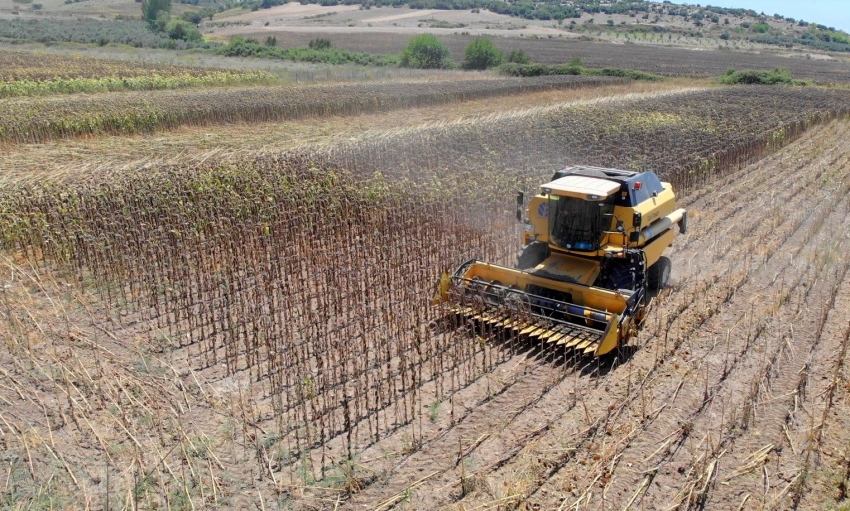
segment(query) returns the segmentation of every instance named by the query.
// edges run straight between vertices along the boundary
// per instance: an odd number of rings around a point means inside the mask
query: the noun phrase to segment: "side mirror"
[[[640,233],[636,231],[634,231],[630,233],[630,235],[629,239],[630,243],[638,243],[640,240]]]
[[[523,211],[522,211],[524,203],[524,194],[521,190],[517,192],[516,201],[517,206],[516,211],[516,215],[517,221],[522,222],[523,218]]]
[[[622,221],[618,220],[617,223],[617,231],[622,233],[623,232],[625,231],[624,227],[624,223]]]

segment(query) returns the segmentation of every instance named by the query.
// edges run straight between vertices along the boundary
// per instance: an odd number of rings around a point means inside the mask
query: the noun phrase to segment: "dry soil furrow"
[[[796,470],[800,477],[790,489],[792,504],[798,504],[798,509],[821,509],[825,507],[845,508],[850,497],[850,398],[850,369],[847,358],[850,341],[850,321],[846,312],[850,306],[850,279],[846,279],[838,294],[824,330],[824,347],[818,355],[813,357],[807,372],[801,375],[801,386],[805,391],[800,400],[799,406],[789,421],[789,441],[795,441],[798,454],[792,457],[783,450],[777,460],[777,470],[791,471]],[[774,499],[784,503],[789,502],[778,489],[773,489]]]
[[[478,402],[465,401],[466,396],[462,394],[455,396],[452,407],[462,411],[454,421],[445,421],[421,447],[401,460],[396,460],[383,477],[353,497],[347,507],[359,508],[370,503],[385,502],[402,493],[412,484],[424,476],[431,474],[427,485],[440,487],[450,485],[459,478],[461,459],[468,459],[467,452],[482,442],[487,436],[495,434],[508,423],[520,416],[546,394],[551,387],[565,376],[568,368],[562,363],[537,357],[514,383],[504,388],[490,399]],[[417,489],[418,499],[425,508],[435,508],[432,494],[424,489]],[[492,376],[498,379],[505,366],[493,372]],[[525,434],[531,434],[536,426],[530,423]]]
[[[792,187],[798,192],[811,183],[817,183],[820,175],[827,170],[822,167],[808,173],[801,179],[799,172],[805,167],[811,167],[812,160],[821,155],[823,144],[834,144],[848,126],[847,122],[835,121],[826,125],[817,125],[792,145],[793,150],[781,150],[709,186],[711,193],[697,192],[681,199],[679,203],[690,209],[691,228],[688,234],[681,239],[673,253],[690,267],[693,257],[706,249],[705,243],[695,243],[709,236],[716,241],[731,236],[735,237],[724,249],[738,244],[738,240],[744,237],[741,231],[729,228],[738,222],[760,218],[764,205],[762,201],[753,198],[775,197],[778,192]],[[778,166],[788,171],[779,173],[768,170]],[[725,254],[725,250],[715,250],[719,258]],[[789,196],[783,195],[781,200],[788,200]],[[753,223],[749,226],[756,229],[758,224]],[[706,267],[705,271],[711,271],[711,267]],[[716,249],[716,245],[712,243],[711,248]]]
[[[652,391],[652,402],[665,404],[661,413],[641,425],[637,430],[629,429],[631,437],[637,439],[633,445],[627,440],[603,457],[612,459],[624,455],[617,466],[638,467],[643,471],[655,469],[650,459],[670,445],[691,435],[693,418],[702,413],[713,400],[722,383],[728,378],[738,362],[747,356],[754,343],[765,330],[766,324],[757,320],[763,315],[770,315],[775,304],[763,304],[763,291],[776,283],[776,275],[786,271],[790,263],[785,255],[810,237],[808,233],[814,225],[819,228],[823,223],[818,221],[818,214],[829,211],[830,204],[822,204],[820,213],[807,212],[805,224],[796,222],[792,232],[777,233],[777,238],[784,240],[781,251],[773,251],[766,263],[748,272],[746,285],[742,286],[731,300],[732,307],[725,307],[703,324],[693,337],[689,335],[682,346],[682,362],[674,360],[674,370],[682,375],[680,379],[666,379]],[[731,330],[743,324],[747,326],[747,337],[727,336],[735,346],[715,351],[723,336],[715,333]],[[633,478],[621,476],[614,493],[619,497],[621,493],[642,483],[646,474],[638,474]],[[593,472],[584,476],[582,467],[576,467],[573,477],[586,483],[595,479],[606,480]],[[694,369],[687,368],[687,358],[700,362]],[[677,402],[667,408],[668,401],[671,397]],[[711,363],[715,364],[713,370],[707,369]],[[649,473],[649,480],[653,478],[654,473]],[[642,409],[639,416],[646,417]],[[622,420],[632,419],[626,415]]]
[[[765,428],[775,418],[780,425],[784,420],[785,399],[792,391],[797,379],[792,376],[803,367],[806,354],[807,338],[798,339],[796,352],[792,343],[793,325],[810,326],[813,332],[822,316],[818,312],[829,300],[829,296],[846,271],[846,265],[827,267],[811,263],[818,255],[817,244],[829,242],[831,231],[822,229],[811,249],[800,255],[803,264],[794,264],[786,271],[794,280],[784,283],[791,291],[763,297],[765,302],[758,313],[772,316],[759,337],[736,356],[734,366],[730,367],[723,352],[700,360],[700,365],[692,370],[691,376],[705,375],[705,389],[700,397],[699,383],[688,382],[680,389],[679,396],[688,395],[688,385],[695,387],[690,393],[693,403],[689,404],[680,398],[672,409],[678,420],[667,441],[659,442],[654,452],[657,457],[645,460],[640,451],[641,443],[647,449],[653,449],[652,434],[634,443],[637,453],[624,452],[623,462],[634,465],[639,472],[650,471],[649,482],[655,483],[647,488],[645,500],[637,500],[640,504],[651,507],[674,502],[684,505],[701,502],[712,488],[705,476],[716,474],[722,480],[750,465],[761,461],[761,450],[770,442]],[[738,446],[734,439],[745,432],[756,447]],[[756,409],[758,402],[770,399],[775,393],[770,409]],[[723,376],[709,387],[708,383],[719,369]],[[833,219],[843,219],[846,215],[846,203],[842,212],[833,214]],[[628,487],[630,480],[627,476],[623,483]],[[697,411],[688,415],[689,408]],[[707,474],[710,467],[715,472]]]
[[[793,492],[803,474],[805,437],[793,440],[804,432],[808,433],[814,417],[806,413],[820,411],[809,389],[809,379],[831,376],[832,369],[836,366],[842,346],[847,340],[848,326],[846,312],[850,296],[850,278],[847,273],[846,261],[840,261],[845,267],[839,281],[830,286],[820,285],[821,290],[826,291],[822,296],[821,309],[816,305],[808,309],[808,316],[792,323],[785,336],[778,341],[786,346],[785,355],[770,372],[769,384],[764,387],[764,399],[754,407],[754,416],[746,428],[729,425],[730,436],[723,444],[728,453],[718,464],[716,481],[722,483],[712,487],[708,502],[710,506],[737,506],[746,499],[751,505],[768,509],[780,509],[788,507]]]
[[[769,499],[771,485],[767,482],[773,479],[773,490],[779,483],[787,492],[787,484],[797,475],[764,469],[765,478],[740,477],[761,468],[770,451],[776,451],[771,457],[776,457],[788,446],[786,428],[804,388],[800,387],[800,375],[808,373],[814,358],[820,360],[835,349],[836,336],[823,335],[827,313],[835,307],[835,293],[847,273],[846,262],[836,255],[846,252],[848,231],[844,228],[847,215],[847,203],[843,202],[821,221],[820,236],[805,243],[804,250],[794,255],[797,274],[806,276],[798,287],[784,281],[775,287],[777,303],[800,301],[799,314],[777,318],[782,326],[768,343],[772,354],[757,362],[761,365],[759,377],[750,381],[743,393],[729,392],[729,396],[719,401],[726,405],[727,423],[694,423],[691,439],[699,438],[701,433],[717,428],[730,430],[721,439],[719,434],[714,449],[726,451],[725,457],[716,464],[717,480],[724,483],[711,491],[719,493],[718,497],[711,496],[711,501],[737,505],[748,494],[760,505],[776,504],[776,495]],[[688,453],[693,454],[693,449],[683,449],[669,461],[674,465],[679,464],[686,466]],[[840,171],[847,168],[848,151],[844,151],[841,162],[833,166]],[[827,269],[821,278],[810,277],[812,267]],[[740,496],[737,502],[728,498],[730,494]],[[846,193],[846,188],[835,192],[839,197]],[[741,414],[736,417],[732,410],[740,410]]]
[[[788,508],[820,509],[832,500],[837,508],[846,504],[850,472],[847,451],[848,430],[842,428],[847,422],[848,373],[847,360],[850,343],[850,321],[847,316],[848,290],[846,284],[838,292],[822,333],[822,341],[825,345],[819,357],[812,357],[811,362],[800,375],[798,387],[800,395],[787,421],[787,436],[789,443],[795,446],[796,456],[790,458],[784,449],[777,460],[777,470],[798,474],[782,502]]]
[[[570,360],[570,364],[577,362],[584,365],[567,376],[563,374],[532,390],[526,398],[528,402],[521,407],[508,408],[506,412],[498,413],[504,407],[494,400],[492,409],[482,410],[483,415],[476,420],[463,423],[451,431],[444,443],[448,449],[455,446],[454,465],[445,464],[446,469],[417,488],[418,501],[426,508],[442,508],[474,491],[486,488],[488,492],[497,494],[506,501],[516,501],[525,492],[529,474],[521,474],[490,481],[483,475],[503,466],[519,455],[528,443],[549,431],[551,424],[573,409],[586,409],[587,404],[580,401],[581,394],[589,389],[604,384],[605,377],[595,378],[588,375],[600,368],[598,360],[584,358],[578,361]],[[551,469],[555,462],[551,459],[541,460],[541,470]],[[590,431],[586,430],[578,434],[579,439],[588,435]]]
[[[662,430],[665,434],[658,451],[659,459],[644,460],[639,453],[636,459],[630,459],[627,451],[623,461],[638,466],[641,471],[660,466],[675,465],[682,473],[692,474],[692,461],[699,458],[693,443],[701,446],[707,434],[716,432],[716,427],[724,418],[734,423],[733,416],[740,411],[735,428],[746,428],[752,419],[752,402],[761,395],[766,376],[783,367],[788,358],[779,358],[786,345],[784,325],[812,316],[811,309],[818,307],[824,302],[823,291],[829,294],[834,286],[827,281],[842,278],[833,272],[818,276],[824,267],[817,264],[814,271],[811,262],[821,256],[820,247],[831,243],[834,232],[830,229],[823,229],[824,224],[841,224],[846,216],[846,205],[842,203],[841,207],[834,209],[826,222],[816,213],[798,241],[797,248],[802,249],[780,254],[791,265],[778,283],[778,276],[773,276],[772,287],[778,291],[774,297],[756,295],[754,306],[764,307],[765,315],[773,318],[773,325],[764,327],[761,341],[740,355],[747,355],[733,375],[728,375],[727,354],[723,355],[723,380],[729,377],[729,382],[715,394],[708,386],[710,368],[704,367],[706,385],[703,395],[710,394],[712,402],[721,404],[721,410],[703,410],[704,404],[699,407],[699,414],[689,417],[682,413],[671,430]],[[712,445],[717,449],[729,447],[716,436]],[[833,192],[833,202],[842,198],[846,189]],[[651,440],[651,434],[635,442],[636,447]],[[830,160],[819,164],[840,170],[841,165],[833,165]],[[671,452],[666,444],[675,445],[677,451]],[[710,366],[711,361],[700,359],[700,363]],[[814,242],[811,235],[818,231],[819,236]],[[798,300],[791,300],[793,292]],[[758,358],[752,353],[761,353]],[[683,388],[678,395],[685,394]],[[820,207],[830,206],[828,202]],[[726,340],[728,350],[729,336]],[[674,409],[684,408],[678,405]]]
[[[601,397],[600,396],[600,398],[601,398]]]
[[[745,381],[757,372],[759,363],[745,363],[756,354],[765,350],[769,340],[769,326],[762,324],[748,324],[745,337],[729,338],[735,346],[724,345],[710,330],[719,326],[747,324],[755,317],[769,313],[773,304],[769,303],[757,308],[753,307],[761,298],[755,286],[764,280],[743,287],[729,305],[703,325],[708,335],[694,334],[702,340],[688,339],[682,346],[692,362],[674,362],[675,369],[655,388],[648,388],[651,413],[641,402],[639,408],[633,405],[629,413],[621,415],[609,423],[609,428],[626,434],[607,449],[593,455],[610,461],[610,465],[596,465],[588,472],[580,466],[566,468],[582,489],[589,490],[598,481],[601,486],[580,503],[591,505],[601,497],[606,502],[628,501],[629,491],[639,488],[633,496],[640,497],[646,489],[651,489],[654,498],[658,489],[654,483],[661,487],[660,503],[648,498],[639,504],[652,508],[669,503],[685,485],[680,483],[662,487],[656,475],[662,473],[668,475],[672,474],[667,458],[677,453],[692,438],[700,438],[700,447],[706,437],[693,429],[695,420],[707,414],[713,419],[717,416],[722,417],[725,410],[723,406],[723,391],[731,382]],[[674,377],[681,366],[679,378]],[[691,474],[682,469],[682,474]]]
[[[740,286],[748,277],[748,264],[757,265],[776,249],[783,236],[788,234],[787,225],[793,230],[806,215],[806,210],[820,199],[819,184],[827,180],[832,156],[826,155],[818,159],[819,163],[806,171],[785,173],[786,181],[776,177],[776,171],[756,164],[750,167],[752,181],[770,183],[766,193],[745,180],[727,187],[739,194],[747,194],[741,199],[752,206],[729,211],[729,201],[713,201],[707,197],[687,205],[697,218],[697,227],[681,238],[681,247],[670,252],[676,261],[673,293],[665,297],[664,303],[655,310],[655,322],[646,327],[641,337],[650,338],[659,335],[669,336],[673,330],[670,317],[676,318],[687,310],[710,305],[694,303],[723,283],[729,284],[737,280]],[[814,158],[818,151],[808,140],[785,151]],[[833,123],[830,133],[833,140],[839,140],[846,123]],[[715,311],[707,309],[700,321],[709,318]],[[761,232],[770,232],[771,236],[762,242]],[[731,286],[727,300],[734,294],[735,286]],[[666,324],[659,321],[662,317],[667,318]]]

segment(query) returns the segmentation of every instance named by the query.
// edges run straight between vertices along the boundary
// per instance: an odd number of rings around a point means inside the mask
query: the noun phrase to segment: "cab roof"
[[[589,201],[602,201],[606,199],[611,195],[618,192],[621,187],[620,183],[601,178],[579,175],[568,175],[541,185],[541,189],[544,194],[577,198]]]
[[[604,196],[600,193],[589,193],[581,196],[582,189],[576,189],[571,192],[554,190],[561,187],[552,188],[552,194],[579,198],[590,201],[603,201],[608,200],[615,204],[628,207],[634,207],[656,196],[664,191],[664,185],[653,171],[639,172],[609,168],[581,165],[574,165],[555,172],[551,183],[556,183],[565,178],[574,177],[587,178],[609,183],[618,188],[619,194],[615,192],[609,192]],[[547,194],[546,190],[550,183],[542,185],[543,193]],[[598,196],[595,200],[592,196]]]

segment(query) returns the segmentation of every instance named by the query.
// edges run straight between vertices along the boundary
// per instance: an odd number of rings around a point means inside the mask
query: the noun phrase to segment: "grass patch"
[[[725,74],[720,77],[720,82],[727,85],[746,84],[754,84],[773,85],[777,84],[796,85],[808,85],[808,82],[794,79],[788,69],[776,68],[772,70],[746,70],[738,71],[730,68]]]

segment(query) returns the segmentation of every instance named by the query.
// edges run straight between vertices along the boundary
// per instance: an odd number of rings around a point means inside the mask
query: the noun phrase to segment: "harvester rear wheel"
[[[647,270],[647,283],[649,288],[653,290],[659,290],[669,285],[672,268],[672,261],[667,257],[663,256]]]
[[[543,242],[535,241],[525,246],[519,254],[517,259],[516,268],[522,270],[533,268],[549,257],[550,253],[548,244]]]

